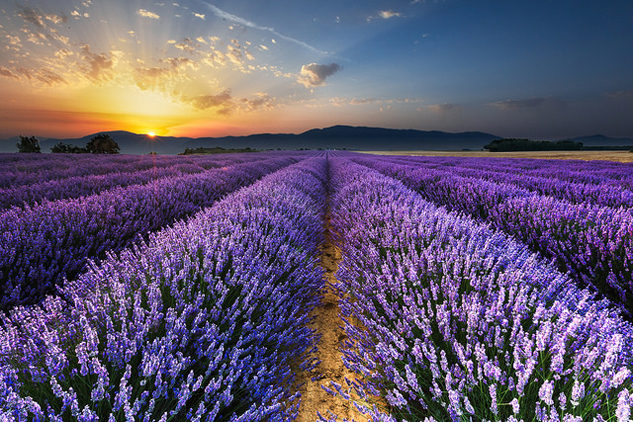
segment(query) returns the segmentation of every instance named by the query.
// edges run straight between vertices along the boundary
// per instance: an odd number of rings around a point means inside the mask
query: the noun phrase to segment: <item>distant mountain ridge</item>
[[[316,149],[385,150],[403,151],[410,150],[459,150],[466,149],[479,150],[492,141],[501,137],[488,133],[475,131],[454,133],[433,130],[427,131],[411,129],[394,129],[374,127],[338,125],[330,127],[311,129],[299,134],[281,133],[264,133],[241,136],[207,137],[197,138],[168,136],[151,138],[147,135],[123,131],[108,131],[95,133],[79,138],[40,138],[42,151],[48,153],[51,147],[60,142],[79,146],[83,146],[93,137],[99,133],[109,134],[119,145],[123,154],[146,154],[153,151],[162,154],[179,154],[186,148],[210,147],[268,149],[285,149],[292,150],[302,148]],[[571,138],[588,146],[621,145],[633,145],[633,138],[610,138],[603,135],[594,135],[586,137]],[[15,137],[8,140],[0,140],[0,152],[17,152],[16,143],[19,138]]]
[[[595,134],[597,135],[583,136],[572,138],[567,138],[563,140],[570,140],[576,142],[582,142],[584,146],[633,146],[633,138],[629,138],[625,137],[621,138],[616,138],[610,137],[600,134]]]

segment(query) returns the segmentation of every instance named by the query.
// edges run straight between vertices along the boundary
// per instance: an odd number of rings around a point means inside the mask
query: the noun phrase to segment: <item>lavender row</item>
[[[453,210],[464,212],[490,223],[496,228],[515,236],[545,257],[555,260],[560,270],[570,273],[571,277],[583,286],[590,286],[611,300],[631,317],[633,312],[633,215],[628,208],[602,207],[590,204],[576,204],[542,195],[505,183],[497,183],[473,177],[464,177],[447,174],[439,175],[434,172],[386,163],[376,159],[372,161],[362,159],[363,163],[385,174],[402,180],[406,185],[422,194],[424,198]]]
[[[633,191],[624,187],[622,181],[606,179],[600,184],[575,182],[555,177],[561,166],[570,170],[574,168],[573,164],[567,163],[562,163],[556,168],[552,168],[549,174],[545,169],[540,170],[540,176],[534,176],[520,172],[523,159],[514,159],[508,163],[501,163],[499,159],[481,158],[465,159],[461,157],[441,157],[443,160],[436,160],[437,157],[428,157],[424,160],[409,160],[404,157],[398,159],[381,157],[380,161],[392,165],[396,164],[404,172],[424,170],[427,176],[433,175],[437,179],[454,176],[481,179],[496,183],[503,183],[515,186],[520,189],[536,192],[542,195],[551,196],[578,204],[589,203],[602,206],[633,208]],[[361,163],[370,163],[375,160],[365,157],[359,157],[355,161]]]
[[[422,163],[426,166],[440,167],[465,168],[509,174],[514,174],[529,177],[542,177],[575,183],[599,185],[609,185],[633,190],[633,164],[608,161],[593,160],[589,161],[575,160],[555,160],[520,158],[472,157],[436,157],[414,156],[394,156],[388,158],[398,160],[404,164],[411,164],[416,165]]]
[[[22,185],[5,189],[0,189],[0,211],[15,206],[33,205],[45,201],[73,198],[92,195],[116,187],[122,187],[137,184],[144,184],[160,178],[185,174],[194,174],[205,170],[201,167],[190,164],[182,164],[164,168],[160,168],[122,173],[110,173],[103,175],[75,176],[28,185]]]
[[[628,421],[633,401],[633,326],[586,290],[581,290],[548,263],[506,235],[472,219],[435,206],[398,181],[343,159],[331,161],[332,225],[338,234],[343,257],[337,275],[342,295],[348,297],[341,303],[348,340],[344,354],[345,365],[363,376],[365,381],[354,386],[362,401],[356,404],[371,414],[374,420],[446,421],[477,420],[506,421],[532,420],[543,421]],[[371,399],[372,394],[382,394],[390,406],[389,410],[361,403]]]
[[[41,182],[45,180],[53,180],[76,176],[101,175],[114,172],[135,171],[145,170],[156,167],[163,167],[172,165],[174,160],[159,156],[103,155],[81,154],[0,154],[0,187],[4,188]]]
[[[253,182],[265,175],[298,161],[290,156],[236,165],[225,169],[211,170],[198,174],[169,177],[146,184],[113,189],[97,195],[76,199],[47,202],[35,207],[28,207],[23,210],[15,208],[0,214],[0,309],[7,309],[14,305],[37,303],[45,294],[52,293],[64,278],[72,279],[85,269],[88,259],[102,259],[107,251],[118,251],[129,245],[138,237],[146,237],[148,233],[194,213],[212,204],[224,195]]]
[[[174,159],[168,167],[159,166],[145,170],[120,172],[112,172],[102,175],[74,176],[27,185],[21,185],[5,189],[0,189],[0,211],[13,206],[33,205],[47,200],[47,201],[93,195],[112,188],[121,187],[137,184],[144,184],[165,177],[199,173],[208,169],[225,167],[244,162],[253,162],[271,158],[270,154],[250,155],[246,157],[241,157],[234,153],[234,157],[206,159],[202,157],[186,162]]]
[[[40,183],[44,181],[56,180],[79,176],[102,175],[113,173],[126,173],[152,169],[168,168],[177,165],[190,165],[204,169],[219,168],[241,162],[245,162],[255,159],[271,158],[277,154],[273,152],[267,153],[239,154],[224,154],[208,156],[148,156],[126,155],[58,154],[10,154],[11,159],[1,160],[7,156],[0,153],[0,188],[7,188]]]
[[[40,306],[14,309],[0,327],[0,411],[5,420],[76,420],[80,421],[131,420],[156,421],[175,420],[212,421],[294,420],[300,396],[295,387],[293,365],[313,366],[307,354],[315,347],[316,335],[308,326],[310,311],[320,302],[316,293],[323,284],[323,274],[315,257],[322,242],[326,184],[325,158],[312,158],[277,172],[232,195],[193,218],[151,236],[147,245],[124,250],[119,258],[111,257],[63,288],[67,305],[60,299],[50,297]]]

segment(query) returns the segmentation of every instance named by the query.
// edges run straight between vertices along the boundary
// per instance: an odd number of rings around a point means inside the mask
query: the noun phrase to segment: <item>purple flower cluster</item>
[[[57,180],[70,177],[96,175],[103,175],[116,172],[132,172],[145,170],[153,168],[160,168],[173,165],[174,161],[173,157],[159,156],[105,155],[81,154],[0,154],[0,188],[9,188],[21,185],[29,185],[39,183],[43,181]],[[183,160],[179,158],[178,161],[189,162],[192,160]]]
[[[365,376],[359,392],[380,391],[390,407],[381,415],[379,407],[365,408],[374,419],[423,421],[497,420],[578,421],[628,420],[631,408],[633,341],[633,326],[610,307],[608,301],[596,299],[593,293],[577,288],[571,280],[522,244],[485,224],[434,205],[396,180],[343,158],[330,159],[332,223],[338,235],[343,257],[337,274],[344,299],[341,306],[349,339],[343,358],[347,367]]]
[[[326,158],[307,159],[267,176],[186,220],[151,235],[148,241],[106,259],[62,288],[63,297],[48,296],[41,305],[14,308],[0,325],[0,420],[77,420],[81,421],[120,420],[158,421],[175,420],[289,420],[296,417],[299,395],[295,390],[293,369],[314,347],[316,335],[308,326],[310,310],[320,302],[317,293],[323,282],[323,272],[317,264],[318,248],[323,240],[327,182]],[[265,162],[256,165],[268,171]]]
[[[568,200],[542,195],[529,189],[529,181],[526,187],[520,187],[501,178],[496,181],[486,177],[479,177],[475,171],[469,176],[455,175],[448,171],[426,168],[433,161],[428,159],[425,165],[414,166],[380,159],[356,158],[355,161],[374,168],[387,175],[397,178],[429,200],[453,210],[464,212],[488,222],[498,229],[518,238],[545,257],[554,259],[561,271],[567,272],[582,286],[588,286],[608,298],[632,318],[633,313],[633,216],[630,206],[624,207],[615,200],[616,206],[602,206],[589,203],[573,203]],[[631,193],[625,189],[620,189],[621,199]],[[570,192],[574,192],[576,184],[568,182]],[[614,188],[604,192],[614,192]],[[457,164],[454,171],[459,172]]]
[[[491,182],[502,183],[574,203],[587,203],[604,206],[629,208],[633,206],[633,168],[631,164],[607,162],[582,162],[566,160],[538,160],[536,165],[535,160],[515,159],[446,157],[394,157],[392,158],[381,158],[379,165],[392,164],[409,167],[409,171],[419,171],[423,169],[426,173],[440,179],[453,176],[461,176],[467,178],[483,179]],[[362,164],[372,165],[373,160],[367,157],[358,157],[353,160]]]
[[[93,169],[96,173],[92,174],[61,177],[53,171],[67,165],[68,156],[63,154],[61,158],[55,155],[46,160],[38,161],[39,167],[28,166],[21,172],[12,171],[0,162],[0,179],[10,173],[17,182],[21,182],[5,188],[0,188],[0,210],[15,206],[33,205],[42,201],[72,198],[92,195],[108,189],[136,184],[144,184],[164,177],[198,173],[213,168],[221,168],[244,162],[253,162],[268,159],[277,154],[271,152],[254,154],[221,154],[206,156],[158,156],[154,157],[140,156],[134,161],[129,161],[129,157],[122,163],[119,156],[113,155],[102,156],[99,163],[95,163],[93,155],[82,155],[73,157],[73,163],[84,173]],[[23,179],[30,181],[34,176],[38,177],[37,182],[25,183]],[[78,168],[64,168],[69,172]],[[85,168],[86,164],[95,166]]]
[[[221,167],[228,164],[255,160],[282,154],[273,151],[264,153],[221,154],[205,155],[170,156],[164,155],[133,155],[53,154],[8,154],[0,153],[0,188],[14,187],[20,185],[29,185],[51,180],[58,180],[71,177],[97,175],[104,175],[112,173],[134,172],[151,169],[172,167],[174,165],[184,165],[188,164],[206,169]]]
[[[148,233],[186,217],[212,204],[223,196],[243,186],[248,185],[265,175],[297,161],[298,157],[272,155],[272,158],[244,163],[199,173],[168,177],[142,185],[135,185],[112,189],[95,195],[73,199],[46,202],[32,207],[13,208],[0,214],[0,309],[6,309],[19,304],[31,304],[40,301],[45,294],[53,293],[64,278],[72,279],[85,270],[88,259],[102,259],[108,251],[112,253],[127,247],[139,237],[146,238]]]

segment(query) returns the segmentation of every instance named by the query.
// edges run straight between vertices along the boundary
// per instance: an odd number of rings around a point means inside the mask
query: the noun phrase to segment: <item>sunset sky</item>
[[[205,1],[201,0],[1,0],[0,5],[0,139],[22,134],[43,137],[73,137],[111,130],[193,137],[249,134],[263,132],[297,132],[339,124],[451,131],[486,131],[500,136],[554,139],[600,133],[613,137],[633,136],[633,1],[503,0],[368,0],[364,1],[242,0]]]

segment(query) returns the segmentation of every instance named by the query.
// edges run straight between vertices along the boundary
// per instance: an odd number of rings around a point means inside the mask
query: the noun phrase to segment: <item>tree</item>
[[[523,138],[506,138],[493,141],[483,147],[487,149],[491,152],[508,151],[543,151],[566,150],[581,150],[584,145],[580,142],[576,142],[569,140],[555,142],[545,141],[535,141]]]
[[[41,149],[39,140],[35,136],[31,136],[27,137],[27,136],[20,135],[20,140],[17,144],[18,152],[23,153],[41,153]]]
[[[91,153],[98,154],[117,154],[121,151],[119,146],[110,135],[106,134],[98,134],[90,140],[86,146],[86,150]]]
[[[79,147],[71,144],[65,144],[62,142],[60,142],[52,147],[51,148],[51,152],[54,153],[88,153],[87,149],[83,147]]]

